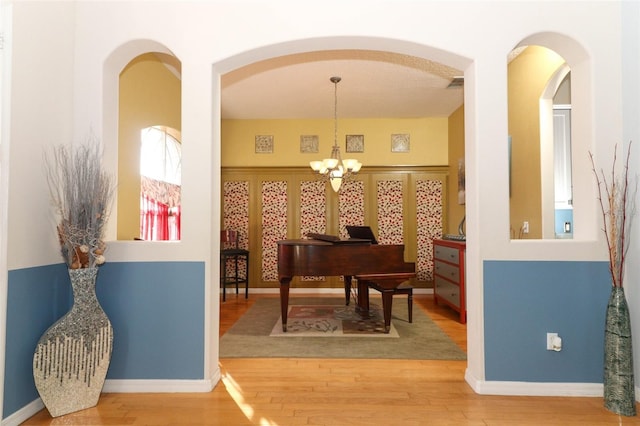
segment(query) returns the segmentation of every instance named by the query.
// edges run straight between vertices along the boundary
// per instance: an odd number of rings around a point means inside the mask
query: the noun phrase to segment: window
[[[177,138],[179,132],[174,129],[160,126],[152,126],[142,130],[141,135],[140,167],[141,183],[140,206],[140,239],[153,241],[170,240],[180,240],[181,196],[181,143]]]

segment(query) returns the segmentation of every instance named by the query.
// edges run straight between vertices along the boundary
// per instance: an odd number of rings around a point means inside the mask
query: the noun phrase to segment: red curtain
[[[181,240],[181,206],[177,206],[169,209],[169,240]]]
[[[170,208],[165,204],[153,199],[144,193],[141,198],[140,213],[141,211],[140,230],[141,239],[153,241],[160,240],[180,240],[180,222],[181,210],[180,206]]]

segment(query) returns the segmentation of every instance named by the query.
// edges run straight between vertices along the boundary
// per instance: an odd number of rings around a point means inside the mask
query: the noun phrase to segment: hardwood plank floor
[[[524,426],[555,425],[561,426],[640,425],[640,417],[628,418],[615,415],[602,408],[602,398],[553,397],[512,397],[479,395],[474,393],[463,379],[467,361],[352,360],[328,359],[220,359],[222,381],[210,393],[140,394],[103,394],[97,407],[54,419],[44,409],[23,424],[32,425],[288,425],[386,425],[441,425]],[[457,313],[434,304],[432,295],[414,295],[415,306],[422,309],[462,348],[466,350],[466,327],[457,322]],[[274,295],[251,295],[248,301],[242,295],[228,294],[226,302],[221,304],[221,334],[227,331],[259,297],[278,297]]]

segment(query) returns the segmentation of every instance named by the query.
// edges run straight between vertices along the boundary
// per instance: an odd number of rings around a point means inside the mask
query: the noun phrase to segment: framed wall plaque
[[[405,153],[410,151],[410,134],[391,134],[391,151],[399,153]]]
[[[273,139],[274,141],[273,135],[255,135],[255,153],[273,153],[274,144]]]
[[[319,139],[318,135],[300,135],[300,153],[318,153]]]
[[[364,135],[346,135],[346,147],[345,152],[352,153],[360,153],[364,152]]]

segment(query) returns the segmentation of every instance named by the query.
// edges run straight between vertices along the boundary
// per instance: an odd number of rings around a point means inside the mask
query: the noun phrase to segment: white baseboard
[[[17,426],[24,422],[44,408],[44,404],[40,398],[38,398],[9,416],[1,421],[0,426]]]
[[[204,393],[212,391],[215,386],[220,380],[220,370],[217,370],[214,377],[208,380],[106,380],[102,390],[105,393],[174,393],[195,392]],[[0,422],[0,426],[17,426],[29,419],[45,407],[41,399],[38,398],[6,418]]]
[[[603,397],[603,384],[599,383],[565,383],[533,382],[489,381],[479,380],[471,375],[468,370],[465,373],[465,380],[476,393],[486,395],[519,396],[546,396]],[[636,400],[638,400],[638,389],[636,386]]]
[[[209,380],[106,380],[103,388],[103,392],[108,393],[177,393],[196,392],[201,393],[210,392],[220,380],[219,371],[216,377]]]

